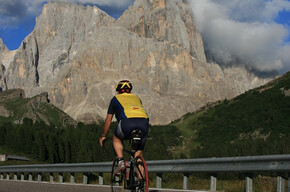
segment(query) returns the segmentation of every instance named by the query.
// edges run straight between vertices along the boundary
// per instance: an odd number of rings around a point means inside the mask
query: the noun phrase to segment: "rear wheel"
[[[111,191],[114,192],[124,192],[125,184],[125,180],[124,175],[123,173],[119,173],[115,174],[114,173],[118,166],[118,159],[116,158],[113,162],[111,173]]]
[[[136,175],[135,180],[136,178],[136,183],[138,183],[138,185],[136,189],[137,192],[148,192],[149,181],[148,178],[148,172],[146,163],[143,157],[141,156],[137,156],[136,159],[136,168],[135,166]]]

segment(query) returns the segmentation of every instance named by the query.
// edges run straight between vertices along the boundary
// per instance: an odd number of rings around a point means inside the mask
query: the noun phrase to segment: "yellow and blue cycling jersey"
[[[123,94],[118,94],[112,98],[108,110],[108,114],[115,114],[115,116],[118,122],[119,122],[117,127],[115,128],[114,133],[115,136],[122,140],[128,138],[133,130],[137,130],[135,129],[141,130],[142,134],[141,135],[141,146],[139,146],[138,150],[143,150],[145,145],[148,133],[149,123],[149,119],[146,112],[143,107],[141,101],[139,97],[131,93],[121,93]]]
[[[130,118],[148,118],[148,116],[142,105],[142,103],[139,97],[131,93],[121,93],[123,94],[119,94],[113,97],[110,103],[108,110],[108,114],[115,114],[117,120],[120,121],[121,119]]]

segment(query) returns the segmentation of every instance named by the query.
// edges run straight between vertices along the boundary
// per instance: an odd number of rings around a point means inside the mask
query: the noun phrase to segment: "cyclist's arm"
[[[113,118],[113,114],[107,114],[107,115],[104,126],[103,131],[103,136],[105,136],[106,137],[111,124],[111,122]]]
[[[103,145],[103,141],[105,140],[109,130],[111,123],[111,122],[113,118],[113,114],[107,114],[107,115],[103,129],[103,133],[99,140],[101,146]]]

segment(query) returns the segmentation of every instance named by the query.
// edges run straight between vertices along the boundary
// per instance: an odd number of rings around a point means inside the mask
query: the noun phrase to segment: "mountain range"
[[[263,75],[240,65],[222,66],[214,62],[207,61],[202,38],[196,28],[194,18],[190,4],[185,0],[180,1],[152,0],[137,0],[116,20],[96,6],[85,6],[71,3],[53,2],[44,5],[41,15],[37,18],[34,30],[25,39],[17,50],[9,51],[0,39],[0,90],[23,89],[27,98],[46,92],[51,103],[71,116],[74,120],[88,123],[97,122],[105,118],[108,104],[115,93],[114,89],[117,82],[123,79],[129,79],[133,84],[133,92],[140,96],[149,115],[151,124],[167,124],[187,113],[195,111],[209,102],[232,98],[250,89],[264,84],[273,79],[275,75]]]

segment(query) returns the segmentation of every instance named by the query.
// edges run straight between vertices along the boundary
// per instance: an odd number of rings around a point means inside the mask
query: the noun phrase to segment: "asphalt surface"
[[[110,188],[108,187],[104,187],[88,185],[89,186],[83,185],[76,185],[78,184],[71,185],[67,184],[47,183],[32,182],[24,181],[9,181],[1,180],[0,183],[0,192],[97,192],[95,191],[102,192],[110,192]]]
[[[102,185],[90,185],[74,184],[62,183],[64,184],[56,183],[33,182],[25,181],[4,180],[0,180],[0,192],[110,192],[111,190],[110,186]],[[190,190],[180,190],[160,189],[149,189],[149,192],[185,192]],[[199,191],[195,191],[193,192],[197,192]]]

